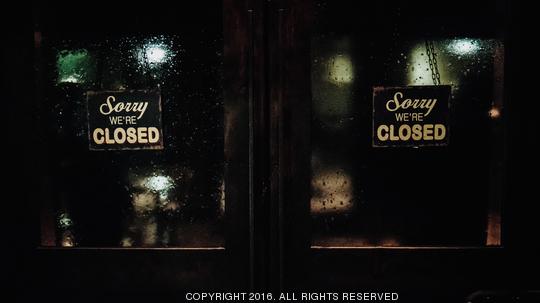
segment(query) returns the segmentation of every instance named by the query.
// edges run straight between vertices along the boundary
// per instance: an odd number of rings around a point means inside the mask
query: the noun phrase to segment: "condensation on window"
[[[222,35],[220,31],[207,31],[205,35],[138,35],[106,36],[96,39],[50,39],[44,45],[43,59],[45,66],[43,93],[44,106],[40,115],[47,162],[47,170],[51,181],[50,192],[42,208],[42,245],[73,247],[220,247],[224,246],[223,219],[225,209],[224,188],[222,65]],[[119,91],[133,89],[157,89],[161,92],[164,149],[159,151],[120,151],[90,152],[88,146],[86,92],[105,90]]]
[[[502,100],[502,67],[504,47],[501,41],[494,38],[458,36],[425,37],[421,34],[397,36],[386,40],[369,33],[368,27],[351,27],[355,22],[350,14],[343,15],[343,7],[335,6],[335,18],[341,18],[337,25],[331,24],[325,15],[327,7],[319,8],[319,24],[312,38],[311,52],[312,108],[312,166],[311,188],[312,245],[326,247],[341,246],[405,246],[486,245],[487,214],[490,208],[492,189],[490,173],[499,159],[495,157],[499,145],[498,120],[504,114]],[[426,41],[432,42],[436,52],[440,83],[452,86],[450,106],[450,146],[440,148],[408,148],[377,150],[371,149],[372,117],[372,87],[377,86],[433,85],[433,70],[430,66],[426,50]]]

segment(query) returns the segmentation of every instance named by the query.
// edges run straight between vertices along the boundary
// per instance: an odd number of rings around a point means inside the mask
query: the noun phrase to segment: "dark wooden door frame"
[[[253,268],[252,275],[254,289],[277,291],[284,290],[286,280],[301,279],[296,269],[302,265],[309,242],[307,231],[302,225],[308,223],[309,213],[310,179],[310,156],[310,140],[309,131],[311,118],[310,105],[311,99],[309,65],[309,30],[312,2],[304,0],[284,1],[258,1],[247,1],[251,53],[248,60],[248,75],[251,122],[250,128],[251,134],[250,144],[252,152],[252,159],[250,171],[253,184],[250,190],[251,220]]]
[[[525,279],[527,271],[533,272],[539,265],[535,261],[538,245],[526,235],[535,216],[528,210],[532,208],[534,181],[521,174],[530,164],[535,155],[524,147],[538,141],[532,112],[527,110],[528,100],[518,98],[518,53],[517,28],[510,25],[506,43],[506,88],[508,103],[509,158],[507,203],[504,208],[504,250],[442,250],[368,249],[331,251],[311,249],[309,224],[310,162],[310,107],[309,34],[312,2],[308,0],[274,1],[224,0],[224,67],[226,142],[226,155],[227,201],[235,201],[227,205],[228,234],[226,254],[218,252],[215,261],[228,265],[219,269],[242,279],[231,288],[282,290],[303,287],[320,290],[362,286],[391,286],[419,268],[411,266],[437,257],[441,265],[447,260],[454,260],[442,271],[468,275],[467,266],[473,266],[474,271],[494,276],[490,281],[479,282],[480,275],[469,279],[472,288],[501,286],[529,288],[535,286]],[[125,270],[133,264],[143,263],[146,268],[154,266],[148,259],[159,260],[159,266],[170,266],[167,260],[181,260],[193,268],[211,252],[171,250],[39,250],[38,224],[39,220],[33,201],[39,201],[37,191],[28,191],[26,186],[41,187],[36,178],[24,184],[15,184],[16,191],[23,193],[23,201],[14,208],[16,224],[25,226],[17,236],[16,281],[22,293],[31,286],[54,297],[54,272],[58,273],[55,263],[90,262],[125,259],[120,264],[112,267],[93,269],[103,274]],[[16,121],[17,113],[34,113],[35,106],[33,73],[35,32],[26,6],[20,5],[14,9],[16,15],[25,16],[9,26],[15,29],[6,41],[10,47],[3,56],[13,56],[6,66],[11,76],[9,95],[12,100],[21,100],[10,108],[10,118]],[[11,141],[25,147],[26,151],[12,156],[25,164],[12,175],[21,180],[34,174],[38,166],[33,149],[40,138],[22,140],[23,136],[15,135]],[[171,291],[183,286],[174,278],[179,272],[170,272],[160,277]],[[29,133],[39,125],[27,115],[18,134]],[[91,286],[108,288],[109,278],[100,281],[90,278],[72,282],[84,282]],[[381,278],[384,274],[392,271],[396,264],[407,265],[393,280]],[[208,276],[192,277],[186,275],[182,279],[205,283]],[[92,268],[73,268],[71,273]],[[466,259],[465,263],[452,270],[453,266]],[[424,281],[416,280],[420,288]]]

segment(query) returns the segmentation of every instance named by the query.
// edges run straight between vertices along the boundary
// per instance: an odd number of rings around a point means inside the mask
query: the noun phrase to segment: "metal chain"
[[[437,59],[437,54],[436,54],[434,46],[433,41],[429,40],[425,40],[425,45],[429,63],[429,67],[431,71],[433,83],[436,85],[440,85],[441,81],[440,80],[440,76],[438,68]]]

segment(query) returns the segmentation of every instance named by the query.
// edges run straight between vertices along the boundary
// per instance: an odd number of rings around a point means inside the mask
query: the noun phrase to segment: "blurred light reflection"
[[[57,57],[56,66],[58,75],[57,82],[60,83],[73,83],[77,84],[91,81],[95,75],[95,63],[88,51],[84,49],[78,50],[63,50],[58,53]]]
[[[495,106],[490,109],[488,115],[489,113],[490,118],[495,119],[496,119],[500,118],[501,114],[500,110],[496,107]]]
[[[452,52],[459,55],[464,55],[473,53],[479,50],[480,49],[480,45],[478,41],[471,39],[455,39],[448,44],[448,49]]]
[[[151,68],[156,67],[171,60],[173,56],[173,52],[171,48],[165,42],[165,38],[161,37],[161,38],[158,37],[144,43],[136,50],[137,59],[142,66],[146,66]]]
[[[151,190],[159,192],[166,191],[172,188],[173,186],[173,180],[169,176],[157,175],[147,177],[144,183],[145,187]]]
[[[161,63],[166,59],[167,51],[164,47],[164,45],[148,45],[145,52],[146,53],[146,57],[149,63]]]
[[[328,81],[332,83],[337,85],[348,84],[352,82],[354,77],[352,60],[349,55],[339,54],[330,58],[328,62]]]
[[[337,213],[345,213],[349,211],[353,208],[353,203],[352,199],[353,195],[353,188],[350,175],[341,170],[330,169],[315,173],[312,179],[312,187],[311,210],[312,214]]]

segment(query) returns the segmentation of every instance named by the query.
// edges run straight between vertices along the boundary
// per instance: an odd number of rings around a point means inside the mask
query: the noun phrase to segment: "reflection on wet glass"
[[[327,64],[328,65],[327,69],[329,70],[328,76],[328,80],[332,83],[338,85],[350,83],[353,81],[354,74],[352,62],[350,57],[346,54],[338,54],[330,59]]]
[[[495,119],[499,119],[501,115],[501,111],[500,110],[497,106],[494,106],[489,110],[488,114],[490,118]]]
[[[221,81],[222,47],[220,23],[215,30],[206,30],[205,35],[193,33],[182,38],[178,35],[145,35],[100,38],[92,40],[49,39],[44,49],[47,74],[44,96],[50,106],[42,112],[45,127],[42,131],[47,144],[50,178],[53,182],[50,202],[43,206],[44,211],[53,213],[54,222],[42,222],[43,239],[56,239],[54,244],[47,240],[41,244],[71,247],[75,246],[164,247],[220,247],[224,245],[223,218],[225,207],[223,172],[223,102]],[[161,151],[118,151],[92,152],[88,150],[86,95],[87,90],[157,89],[161,92],[163,129],[165,148]]]
[[[433,42],[437,53],[438,69],[440,73],[441,84],[449,84],[454,86],[453,93],[459,93],[460,85],[459,81],[471,73],[479,74],[488,71],[492,68],[493,52],[498,43],[494,40],[488,39],[441,39]],[[410,41],[405,45],[410,49],[405,52],[410,55],[404,56],[408,72],[407,79],[407,85],[433,85],[432,74],[425,48],[424,41]]]
[[[371,147],[372,127],[372,87],[380,86],[434,85],[426,48],[426,40],[421,33],[401,35],[399,26],[392,34],[395,41],[382,39],[376,35],[391,34],[378,32],[370,36],[370,26],[362,25],[355,14],[345,14],[343,6],[320,0],[318,11],[320,25],[313,36],[311,45],[312,115],[312,171],[311,188],[312,245],[325,247],[384,246],[407,246],[486,245],[486,229],[491,187],[489,177],[495,139],[494,124],[500,117],[502,106],[500,92],[501,81],[496,75],[503,61],[495,57],[503,51],[503,43],[494,39],[459,37],[430,38],[434,45],[441,84],[452,84],[450,134],[450,146],[434,148],[392,148],[375,150]]]
[[[58,53],[57,58],[58,83],[86,83],[94,80],[95,76],[95,61],[85,48],[79,50],[64,50]]]
[[[313,164],[312,185],[311,212],[313,215],[328,214],[341,214],[350,212],[354,206],[353,199],[353,189],[350,175],[346,173],[343,168],[333,168],[320,165],[315,159]]]
[[[352,195],[351,180],[344,172],[339,169],[335,169],[313,175],[313,194],[311,202],[311,210],[313,214],[328,213],[345,213],[353,207],[352,200]]]
[[[167,38],[163,36],[156,36],[148,39],[144,39],[140,41],[136,41],[132,48],[132,53],[137,62],[137,68],[140,72],[151,75],[154,78],[163,77],[165,73],[175,72],[168,67],[173,66],[171,63],[174,59],[180,60],[182,59],[177,57],[179,51],[173,48],[173,40]],[[134,41],[127,40],[123,41],[128,45]]]
[[[72,232],[73,227],[73,222],[68,213],[61,213],[58,217],[58,227],[61,232],[61,244],[59,244],[63,247],[71,247],[76,246],[76,244],[74,236]]]
[[[466,39],[454,39],[450,41],[444,41],[447,42],[442,44],[446,44],[448,49],[458,55],[462,55],[473,54],[482,48],[480,46],[481,40],[473,39],[468,39],[464,38]]]
[[[177,243],[178,239],[170,238],[181,232],[181,227],[178,223],[180,217],[188,204],[190,183],[192,182],[194,172],[186,168],[179,168],[167,174],[163,171],[154,171],[147,175],[143,173],[132,171],[129,176],[130,189],[131,195],[131,206],[132,212],[126,215],[126,227],[122,235],[121,246],[167,246],[171,243]],[[168,218],[168,220],[163,220],[163,218]]]
[[[313,53],[312,75],[313,89],[317,92],[312,95],[318,100],[313,102],[314,110],[320,118],[320,121],[325,127],[333,129],[339,129],[343,127],[343,119],[347,119],[351,111],[354,94],[353,86],[354,78],[354,67],[351,56],[351,41],[347,38],[339,37],[331,40],[334,47],[333,52],[330,56],[324,56],[315,49]],[[323,51],[326,44],[320,45]]]

